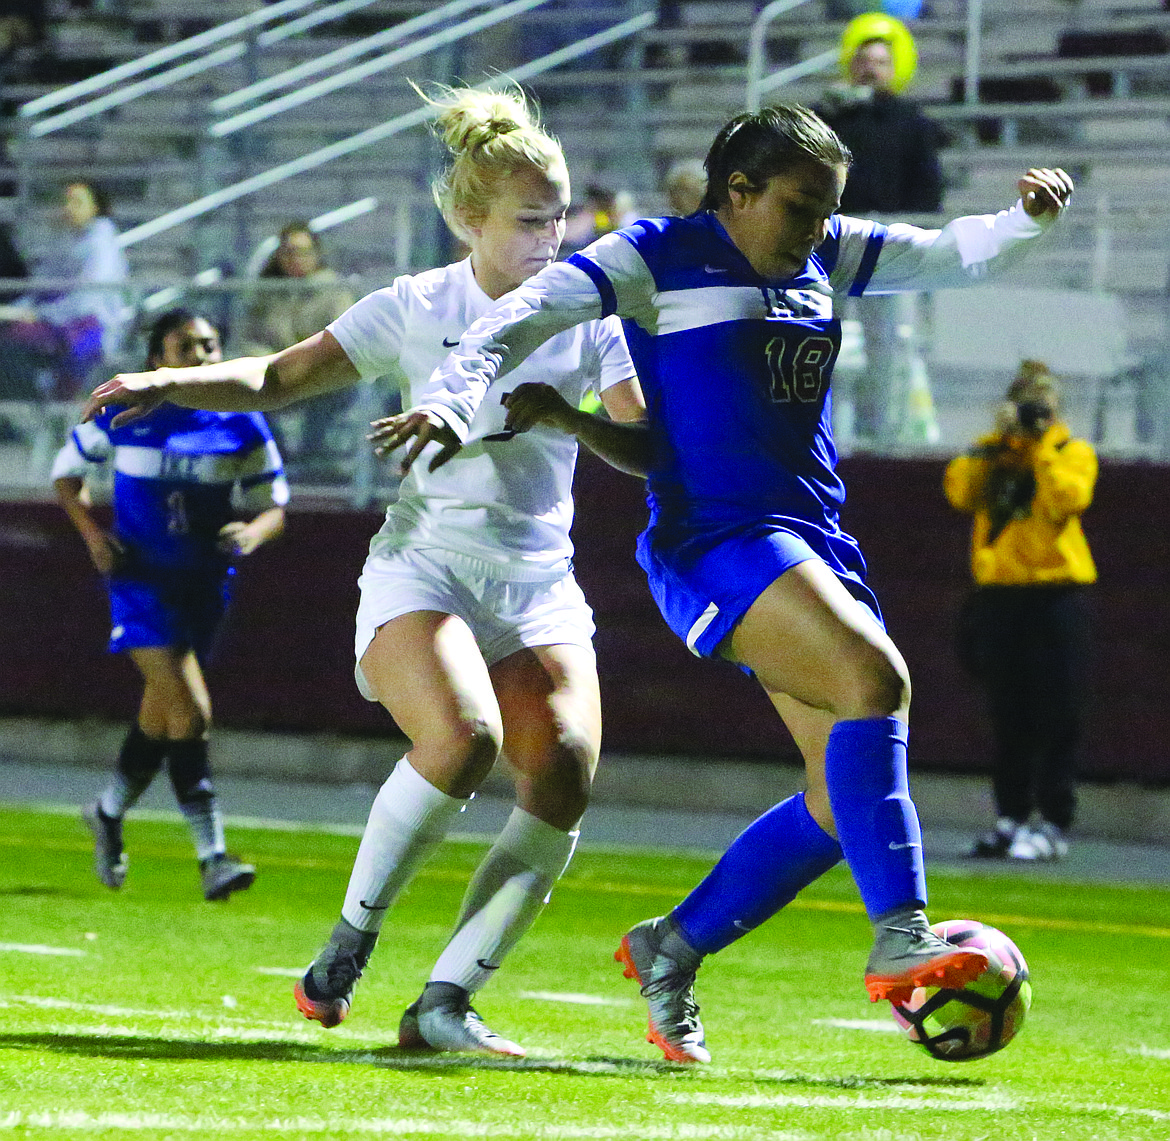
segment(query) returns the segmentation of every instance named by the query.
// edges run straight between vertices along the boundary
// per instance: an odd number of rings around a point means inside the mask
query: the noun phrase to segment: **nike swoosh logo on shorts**
[[[454,341],[448,341],[445,337],[442,342],[443,346],[448,348],[452,348],[457,346],[459,342],[458,340]]]
[[[891,842],[887,845],[890,850],[895,850],[920,847],[919,843],[911,842],[903,843]]]

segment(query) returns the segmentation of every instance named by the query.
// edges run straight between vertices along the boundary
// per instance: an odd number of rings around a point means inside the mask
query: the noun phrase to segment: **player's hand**
[[[577,412],[554,387],[543,383],[529,382],[518,385],[513,391],[503,395],[502,402],[507,410],[505,429],[514,432],[524,432],[538,424],[542,424],[571,433]]]
[[[218,532],[216,546],[220,552],[232,557],[244,557],[254,552],[261,544],[260,538],[248,524],[242,521],[233,521],[224,525]]]
[[[1039,218],[1048,215],[1055,217],[1069,204],[1074,188],[1073,179],[1061,169],[1031,168],[1017,183],[1024,209],[1029,216]]]
[[[127,406],[111,420],[111,427],[116,428],[145,416],[165,400],[167,388],[174,382],[171,378],[176,369],[161,368],[148,372],[119,374],[93,390],[82,413],[82,422],[92,420],[108,405]]]
[[[427,468],[432,472],[442,466],[461,450],[462,445],[454,431],[435,414],[425,410],[409,410],[397,415],[373,421],[367,438],[374,446],[375,453],[380,459],[409,441],[413,441],[400,463],[400,473],[405,476],[426,446],[433,441],[441,445]]]

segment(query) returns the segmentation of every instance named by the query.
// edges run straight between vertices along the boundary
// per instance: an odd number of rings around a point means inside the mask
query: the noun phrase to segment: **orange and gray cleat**
[[[704,1032],[694,994],[695,973],[703,957],[686,943],[674,922],[667,916],[639,923],[624,935],[613,959],[624,965],[623,975],[638,982],[649,1009],[647,1040],[658,1046],[669,1061],[686,1064],[710,1062],[711,1056],[705,1045]]]
[[[294,996],[297,1008],[306,1018],[320,1022],[325,1029],[335,1027],[345,1019],[351,1008],[354,990],[376,942],[378,933],[360,931],[341,918],[331,934],[330,940],[310,965],[304,976],[294,986]]]
[[[961,988],[981,975],[989,965],[988,957],[983,951],[955,946],[931,931],[924,912],[913,910],[877,923],[875,942],[866,966],[865,985],[871,1001],[887,1000],[896,1003],[908,1002],[918,987]]]

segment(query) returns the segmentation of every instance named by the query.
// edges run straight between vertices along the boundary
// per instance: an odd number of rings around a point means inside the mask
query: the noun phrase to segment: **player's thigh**
[[[491,671],[504,723],[504,752],[515,773],[518,803],[527,811],[557,828],[570,829],[576,825],[587,806],[600,748],[601,724],[600,699],[593,648],[569,643],[523,649],[496,663]]]
[[[144,680],[141,719],[151,727],[155,733],[173,738],[185,738],[199,735],[205,731],[211,715],[210,697],[194,651],[166,646],[143,646],[127,649]]]
[[[380,626],[361,658],[360,668],[370,689],[417,748],[425,748],[429,742],[455,742],[475,733],[493,737],[497,748],[503,734],[500,713],[486,664],[470,627],[456,615],[422,609],[395,617]]]
[[[907,668],[895,645],[867,608],[857,601],[831,569],[818,559],[808,559],[785,571],[761,593],[720,648],[724,656],[749,667],[769,693],[785,693],[811,707],[827,709],[844,718],[905,713],[910,698]]]
[[[522,649],[492,666],[491,675],[503,719],[505,754],[516,769],[536,775],[559,752],[570,751],[581,758],[591,778],[600,748],[601,724],[600,699],[595,657],[591,647],[562,644]]]

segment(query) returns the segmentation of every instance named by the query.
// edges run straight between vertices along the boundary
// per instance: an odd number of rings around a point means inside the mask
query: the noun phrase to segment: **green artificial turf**
[[[894,1031],[887,1007],[869,1004],[860,981],[870,933],[850,879],[838,868],[782,914],[702,966],[697,987],[714,1062],[704,1067],[669,1066],[644,1038],[644,1006],[611,957],[621,935],[632,923],[670,908],[711,864],[693,854],[582,848],[539,922],[476,1003],[489,1025],[529,1047],[529,1058],[512,1060],[400,1052],[396,1045],[397,1018],[428,976],[482,845],[449,842],[397,903],[345,1024],[329,1032],[299,1017],[292,1003],[291,986],[338,916],[357,838],[309,830],[230,828],[230,844],[259,867],[256,886],[225,904],[205,904],[182,822],[132,817],[125,828],[132,866],[123,892],[109,892],[92,877],[90,839],[75,814],[0,807],[0,1136],[26,1138],[298,1138],[799,1139],[1164,1141],[1170,1134],[1170,893],[1166,888],[1040,883],[1012,876],[931,869],[931,919],[977,917],[1009,933],[1029,961],[1035,1000],[1020,1037],[993,1057],[965,1063],[938,1062]]]

